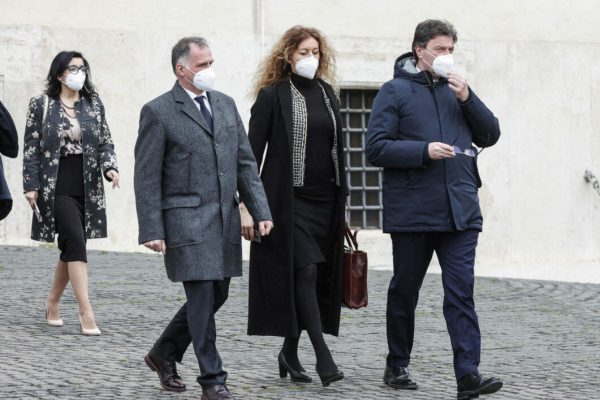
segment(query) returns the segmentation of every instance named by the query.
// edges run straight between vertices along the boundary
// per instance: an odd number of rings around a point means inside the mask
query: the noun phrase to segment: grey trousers
[[[183,282],[187,300],[186,302],[175,315],[161,336],[154,345],[151,353],[163,359],[181,361],[190,343],[192,343],[199,365],[201,374],[197,379],[199,384],[206,388],[219,384],[224,384],[228,373],[222,369],[222,362],[216,347],[216,328],[214,315],[225,302],[228,296],[230,277],[220,281],[189,281]]]

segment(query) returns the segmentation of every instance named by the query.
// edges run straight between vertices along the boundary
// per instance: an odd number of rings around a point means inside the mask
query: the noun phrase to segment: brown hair
[[[316,73],[316,77],[322,79],[332,86],[337,93],[337,84],[335,76],[335,53],[322,33],[318,29],[297,25],[286,31],[260,65],[255,77],[251,96],[256,97],[261,89],[266,86],[275,85],[283,79],[291,74],[292,56],[303,40],[313,37],[318,42],[320,55],[319,60],[319,65]]]

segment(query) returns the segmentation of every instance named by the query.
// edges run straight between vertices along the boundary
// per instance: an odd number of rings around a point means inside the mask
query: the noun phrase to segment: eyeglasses
[[[453,147],[455,154],[461,154],[470,157],[476,157],[478,153],[477,151],[471,148],[469,149],[462,149],[458,146],[453,146]]]
[[[88,68],[85,66],[69,65],[67,68],[70,74],[76,74],[80,71],[87,74]]]

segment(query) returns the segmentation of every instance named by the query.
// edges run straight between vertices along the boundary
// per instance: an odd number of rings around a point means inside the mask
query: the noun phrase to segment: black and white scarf
[[[293,152],[293,187],[304,187],[306,147],[307,135],[307,111],[305,98],[290,80],[292,99],[292,112],[293,118],[292,122],[293,140],[292,146]],[[333,123],[333,145],[331,151],[335,172],[336,185],[340,186],[337,144],[337,128],[336,120],[331,103],[321,83],[317,82],[321,90],[325,104]]]

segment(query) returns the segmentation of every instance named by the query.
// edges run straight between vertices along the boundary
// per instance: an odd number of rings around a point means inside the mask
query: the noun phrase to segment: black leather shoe
[[[334,371],[330,372],[322,373],[319,370],[317,366],[316,368],[316,372],[317,372],[319,376],[323,386],[326,387],[330,385],[332,383],[336,381],[343,380],[344,376],[343,372],[338,369]]]
[[[167,391],[182,392],[186,390],[186,387],[182,381],[181,377],[178,374],[176,368],[176,362],[173,360],[164,360],[149,353],[144,358],[144,360],[150,369],[158,373],[161,386]]]
[[[298,382],[309,383],[313,381],[308,375],[304,374],[305,370],[296,370],[291,367],[287,362],[282,352],[280,352],[278,356],[279,372],[281,378],[285,378],[289,372],[290,377],[293,382]]]
[[[492,377],[487,379],[476,373],[471,373],[459,379],[457,386],[457,400],[464,400],[476,398],[481,394],[489,394],[497,392],[503,386],[503,382],[496,378]]]
[[[203,386],[201,400],[235,400],[229,391],[225,384],[219,384],[205,389]]]
[[[384,383],[389,386],[395,389],[401,389],[416,390],[419,386],[410,378],[410,374],[407,367],[396,367],[387,365],[385,371],[383,379]]]

